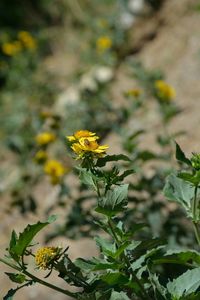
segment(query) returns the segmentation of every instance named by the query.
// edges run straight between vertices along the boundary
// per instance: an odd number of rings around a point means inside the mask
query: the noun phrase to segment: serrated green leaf
[[[199,265],[200,265],[200,255],[197,251],[193,250],[176,249],[174,250],[168,250],[162,258],[156,259],[154,260],[154,264],[170,263],[179,264],[185,264],[188,262],[192,263],[193,262]]]
[[[26,279],[26,276],[24,274],[20,274],[12,273],[5,272],[5,273],[9,278],[10,280],[16,283],[22,284]]]
[[[82,270],[87,271],[91,271],[110,270],[115,270],[119,269],[120,265],[117,263],[112,263],[108,262],[104,259],[97,258],[93,258],[89,260],[84,259],[80,258],[79,258],[75,260],[74,264]]]
[[[118,182],[121,182],[128,176],[132,174],[136,173],[134,169],[129,169],[125,171],[120,175],[116,177],[116,181]]]
[[[184,273],[180,276],[167,284],[167,289],[170,294],[176,299],[178,300],[182,298],[180,297],[187,296],[193,293],[199,288],[200,284],[200,268],[194,268],[196,269],[189,270]]]
[[[29,245],[36,234],[46,226],[51,223],[55,221],[56,217],[57,216],[50,216],[47,221],[43,223],[41,222],[31,225],[30,224],[26,227],[22,233],[20,233],[18,238],[9,250],[9,252],[12,257],[14,256],[18,258],[24,253],[26,249]]]
[[[138,258],[142,255],[145,254],[148,250],[152,250],[153,251],[157,249],[157,250],[162,249],[159,247],[163,247],[166,243],[166,241],[165,239],[155,238],[153,239],[146,239],[146,240],[139,243],[132,252],[133,257]]]
[[[114,255],[116,251],[116,247],[115,243],[111,243],[111,242],[101,237],[95,237],[95,241],[97,245],[101,250],[103,253],[111,256],[115,256]]]
[[[85,169],[81,168],[80,170],[80,174],[79,177],[82,183],[93,188],[94,189],[96,189],[95,180],[98,180],[98,177],[94,176],[91,171],[89,171]]]
[[[125,155],[121,154],[117,155],[108,155],[102,158],[99,158],[97,161],[96,166],[101,167],[105,166],[107,162],[117,161],[121,160],[125,161],[129,161],[129,162],[131,161],[129,157]]]
[[[168,200],[176,202],[180,204],[184,207],[188,214],[190,214],[191,202],[192,197],[193,199],[194,193],[194,187],[190,186],[192,185],[179,178],[174,174],[171,174],[167,177],[166,182],[166,183],[164,187],[163,192],[165,196]]]
[[[74,263],[74,264],[82,270],[86,271],[90,271],[93,270],[94,266],[96,265],[89,260],[86,260],[82,258],[79,258],[75,260]]]
[[[187,165],[191,166],[191,161],[187,158],[182,150],[179,145],[175,142],[176,146],[176,158],[177,160],[187,164]]]
[[[128,184],[123,184],[125,185],[118,186],[113,189],[114,190],[109,190],[106,194],[106,196],[98,199],[98,206],[96,209],[97,212],[104,214],[110,217],[114,215],[119,212],[124,210],[126,206],[128,201],[127,202],[128,188]]]

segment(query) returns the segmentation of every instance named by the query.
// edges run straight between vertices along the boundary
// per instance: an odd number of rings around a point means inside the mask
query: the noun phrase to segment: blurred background
[[[149,229],[143,235],[168,236],[168,242],[172,245],[190,246],[195,243],[192,231],[185,232],[185,228],[192,226],[185,221],[183,211],[172,203],[167,203],[162,194],[165,176],[173,169],[177,168],[174,157],[174,140],[180,143],[187,155],[200,151],[199,138],[200,112],[200,4],[199,0],[56,0],[0,0],[0,133],[1,141],[0,158],[1,164],[0,173],[1,217],[0,228],[0,254],[3,255],[13,228],[18,232],[22,230],[26,224],[45,219],[50,213],[59,215],[56,225],[52,225],[38,239],[42,244],[70,246],[69,251],[73,258],[80,256],[89,257],[98,253],[92,237],[98,234],[93,219],[98,218],[93,211],[95,203],[92,193],[80,184],[73,169],[74,163],[66,144],[66,135],[72,135],[76,130],[85,129],[96,132],[109,147],[109,154],[123,153],[131,157],[130,165],[120,165],[120,169],[135,167],[137,174],[128,178],[130,185],[130,213],[123,217],[130,227],[133,222],[140,221],[148,223]],[[39,286],[26,289],[16,295],[16,299],[55,299],[58,294]],[[12,285],[3,273],[5,267],[0,264],[1,298]]]

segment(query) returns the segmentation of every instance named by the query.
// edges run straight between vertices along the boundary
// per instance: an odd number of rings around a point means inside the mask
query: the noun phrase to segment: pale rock
[[[94,72],[94,76],[96,80],[100,83],[105,83],[110,81],[113,77],[114,76],[113,71],[112,69],[106,66],[99,66],[99,68],[98,66]]]
[[[128,6],[129,10],[133,13],[138,14],[142,12],[144,8],[144,0],[129,0]]]
[[[120,17],[119,23],[120,22],[122,28],[125,30],[129,29],[134,24],[136,20],[136,17],[132,14],[128,12],[123,12]]]

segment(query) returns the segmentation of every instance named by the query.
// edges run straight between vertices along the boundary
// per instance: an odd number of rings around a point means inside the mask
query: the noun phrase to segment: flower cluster
[[[67,136],[68,141],[71,142],[71,149],[79,156],[76,158],[84,158],[89,155],[89,156],[96,157],[101,157],[105,154],[108,147],[107,145],[99,145],[97,141],[99,138],[96,134],[87,130],[82,130],[75,132],[73,136]]]
[[[5,55],[10,56],[14,56],[21,52],[23,49],[34,50],[35,50],[37,46],[37,42],[36,41],[29,32],[25,31],[20,31],[18,34],[18,39],[11,42],[7,42],[3,43],[2,47],[2,51]]]
[[[60,252],[60,248],[56,247],[44,247],[39,249],[38,249],[35,255],[35,262],[38,268],[41,269],[45,270],[50,268],[54,260],[56,260],[56,258],[58,258]]]
[[[65,173],[69,171],[69,169],[64,167],[61,162],[60,162],[56,160],[50,159],[51,160],[47,160],[44,166],[44,172],[48,175],[50,176],[51,182],[52,184],[56,184],[60,182]]]
[[[169,102],[176,97],[176,94],[175,89],[164,81],[162,80],[158,80],[156,81],[155,82],[155,89],[156,95],[161,102]]]
[[[112,46],[112,40],[107,36],[103,36],[99,38],[98,38],[96,42],[96,47],[98,52],[101,53],[105,52],[105,51],[110,49]]]

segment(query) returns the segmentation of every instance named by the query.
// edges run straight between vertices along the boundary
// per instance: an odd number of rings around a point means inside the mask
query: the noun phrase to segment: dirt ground
[[[200,13],[193,8],[197,1],[189,0],[166,0],[164,5],[160,12],[153,18],[142,23],[134,24],[133,33],[133,45],[138,35],[139,40],[149,30],[155,33],[153,40],[147,40],[135,56],[142,61],[145,67],[152,69],[157,68],[163,70],[166,75],[166,80],[175,87],[177,94],[176,102],[183,111],[171,123],[169,129],[170,133],[180,130],[184,130],[187,134],[180,137],[177,140],[188,155],[192,152],[200,150],[199,139],[200,111],[200,86],[199,82],[200,70]],[[1,237],[0,242],[0,255],[2,255],[7,244],[11,229],[14,228],[18,233],[28,223],[38,220],[39,216],[28,215],[22,219],[18,212],[13,210],[12,214],[6,212],[6,199],[3,199],[2,208],[0,215],[1,219],[0,228]],[[61,238],[56,241],[63,246],[70,245],[70,252],[73,259],[80,256],[89,257],[97,252],[94,242],[87,239],[82,239],[77,242],[67,239]],[[60,299],[68,299],[57,293],[40,286],[25,289],[14,298],[17,300],[33,300],[38,298],[43,300]],[[117,71],[116,79],[113,83],[113,94],[115,101],[120,101],[119,96],[123,91],[132,86],[132,79],[127,78],[126,65],[122,62]],[[130,120],[128,127],[133,128],[142,124],[151,128],[152,132],[159,131],[157,119],[157,111],[151,111],[145,113],[139,120]],[[61,80],[65,79],[66,74],[62,66],[68,64],[65,55],[59,55],[65,52],[64,48],[53,54],[54,55],[48,59],[51,69],[60,74]],[[11,271],[0,263],[0,298],[2,298],[6,291],[13,286],[3,273],[4,270]],[[106,142],[112,145],[112,152],[118,152],[118,139],[113,133],[108,137]],[[57,192],[47,185],[43,194],[44,204],[49,200],[49,195]],[[152,135],[145,136],[144,144],[155,146]],[[59,281],[55,278],[48,279],[55,283]],[[65,288],[64,281],[60,286]]]

